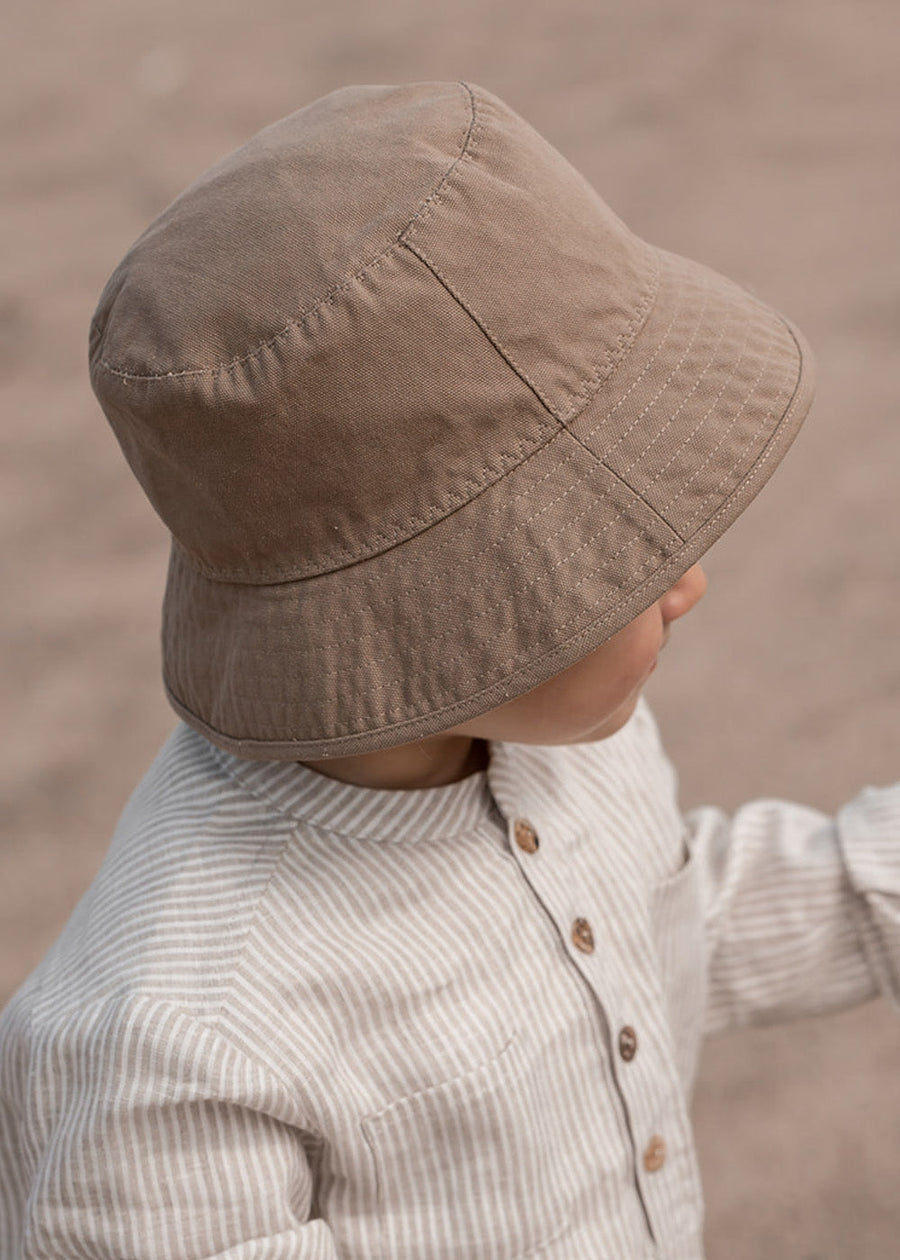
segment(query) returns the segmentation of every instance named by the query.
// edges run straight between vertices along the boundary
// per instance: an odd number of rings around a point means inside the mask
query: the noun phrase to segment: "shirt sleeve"
[[[833,818],[804,806],[773,800],[751,801],[731,817],[709,806],[687,814],[693,861],[698,863],[704,908],[708,959],[707,1034],[742,1026],[828,1012],[884,994],[900,1006],[900,784],[887,789],[867,789]]]
[[[161,1003],[143,999],[133,1002],[112,1002],[43,1023],[39,1016],[7,1014],[0,1095],[0,1204],[2,1255],[13,1260],[70,1260],[74,1256],[109,1260],[337,1260],[334,1240],[324,1221],[310,1218],[314,1196],[305,1136],[294,1125],[293,1101],[280,1085],[216,1031]]]

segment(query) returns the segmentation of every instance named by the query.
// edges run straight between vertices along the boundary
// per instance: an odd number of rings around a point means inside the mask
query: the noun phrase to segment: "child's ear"
[[[658,601],[664,621],[668,623],[682,617],[694,607],[704,595],[707,587],[706,575],[700,564],[696,563],[688,569],[668,591]]]

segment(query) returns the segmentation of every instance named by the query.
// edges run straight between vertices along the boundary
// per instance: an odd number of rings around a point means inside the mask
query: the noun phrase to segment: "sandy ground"
[[[649,239],[729,272],[790,313],[805,328],[821,359],[820,398],[804,435],[771,486],[709,557],[710,595],[669,647],[651,693],[681,775],[685,805],[709,800],[731,808],[752,795],[785,795],[832,811],[864,784],[898,777],[900,530],[898,401],[900,138],[900,9],[894,0],[661,0],[335,1],[273,0],[6,0],[3,16],[2,133],[4,186],[0,306],[3,713],[0,915],[0,1000],[9,994],[51,942],[100,861],[118,810],[173,721],[160,694],[156,637],[167,541],[127,470],[86,385],[85,350],[89,316],[107,274],[136,233],[195,173],[267,122],[344,82],[470,77],[506,97],[582,168],[621,214]],[[710,1260],[896,1260],[900,1223],[900,1021],[880,1002],[836,1016],[736,1035],[708,1046],[694,1109],[707,1191]]]

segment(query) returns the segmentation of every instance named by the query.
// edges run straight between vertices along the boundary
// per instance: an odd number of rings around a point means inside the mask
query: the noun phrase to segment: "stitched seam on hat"
[[[404,229],[399,241],[418,256],[472,319],[516,373],[533,391],[549,412],[561,421],[574,419],[587,404],[602,384],[610,378],[625,356],[654,302],[659,286],[659,256],[657,251],[652,251],[655,267],[630,321],[617,339],[614,347],[607,349],[603,358],[591,368],[587,375],[581,378],[573,389],[563,389],[570,401],[567,406],[557,411],[498,336],[442,273],[437,263],[411,240],[416,228],[442,200],[445,188],[463,159],[475,160],[476,136],[480,136],[482,125],[480,116],[476,124],[477,99],[467,84],[462,83],[471,94],[473,116],[472,143],[448,171],[444,180]]]
[[[214,727],[180,700],[167,678],[166,687],[176,706],[196,719],[204,729],[234,743],[245,742],[261,747],[276,745],[319,745],[326,743],[333,749],[344,745],[357,743],[360,737],[407,730],[420,725],[423,720],[459,710],[495,690],[499,684],[507,680],[501,679],[471,695],[396,723],[390,723],[371,730],[360,730],[340,736],[295,740],[240,739]],[[691,553],[698,555],[697,544],[705,535],[717,529],[719,520],[729,509],[732,498],[739,490],[746,491],[763,472],[776,449],[776,439],[783,431],[795,408],[803,379],[803,351],[791,327],[786,321],[782,321],[796,346],[799,362],[796,385],[790,401],[768,445],[749,472],[710,518],[680,551],[688,547]],[[556,653],[597,626],[613,619],[623,600],[602,617],[536,657],[528,662],[534,666],[547,656]],[[646,584],[654,578],[651,573],[644,583],[628,592],[626,599],[637,599]],[[662,552],[661,563],[676,559],[680,552]],[[651,556],[640,568],[640,573],[655,556]],[[514,655],[506,660],[505,665],[516,659]],[[572,624],[573,617],[561,629]],[[292,707],[281,702],[284,708]]]
[[[740,353],[712,402],[666,463],[655,475],[647,485],[647,489],[655,485],[664,475],[675,461],[688,446],[707,421],[719,403],[726,390],[737,375],[739,367],[746,356],[750,337],[749,326],[747,326]],[[711,358],[678,409],[672,416],[666,426],[658,432],[641,453],[626,469],[626,473],[644,458],[647,453],[668,429],[674,419],[699,386],[713,362]],[[744,410],[759,380],[759,374],[740,410]],[[770,360],[767,356],[760,368],[760,376]],[[724,335],[724,326],[716,345],[717,351]],[[692,476],[692,481],[708,460],[708,458]],[[718,449],[724,439],[723,435],[714,449]],[[729,432],[734,422],[725,429],[725,434]],[[671,500],[667,507],[675,500]]]
[[[594,546],[618,521],[614,518],[595,534],[581,541],[578,546],[557,560],[553,565],[511,592],[505,593],[491,603],[480,606],[479,619],[519,598],[546,580],[549,575],[570,562],[583,551]],[[582,583],[604,572],[627,551],[642,541],[649,541],[656,550],[637,570],[637,574],[654,561],[660,562],[669,554],[671,539],[666,547],[645,528],[638,528],[635,534],[621,544],[615,552],[604,555],[600,563],[582,575],[577,582],[567,588],[567,595],[580,587]],[[326,651],[333,656],[336,649],[359,648],[359,638],[332,641],[326,644],[305,648],[305,659],[308,663],[312,656]],[[394,688],[404,681],[405,674],[379,684],[367,686],[366,696],[377,695]],[[342,663],[332,671],[317,667],[319,677],[346,677],[346,665]],[[442,666],[452,666],[467,658],[469,653],[467,648],[453,656],[442,656]],[[266,704],[288,709],[295,707],[293,703],[274,696],[266,698]],[[519,570],[519,565],[511,564],[496,572],[514,572]],[[563,623],[562,628],[584,615],[583,609],[567,622]],[[433,645],[441,641],[441,635],[434,635],[431,641]],[[684,542],[673,530],[668,531],[680,543]],[[603,599],[602,595],[594,604],[588,606],[588,611]],[[446,633],[453,633],[453,627],[448,627]]]
[[[678,492],[666,503],[657,509],[645,497],[646,491],[658,482],[670,466],[686,448],[714,409],[728,385],[735,376],[739,365],[745,357],[750,337],[750,326],[748,322],[740,353],[720,391],[702,418],[666,464],[646,486],[644,492],[640,492],[626,480],[626,475],[643,457],[657,439],[653,440],[636,459],[621,473],[610,467],[604,458],[601,462],[630,489],[675,533],[686,543],[690,536],[690,525],[734,474],[736,465],[732,467],[706,495],[679,531],[666,515],[712,459],[724,443],[751,401],[762,378],[773,357],[770,351],[775,340],[774,331],[770,330],[767,352],[763,358],[756,376],[740,407],[713,448]],[[753,438],[764,428],[772,413],[770,408],[753,431]],[[776,402],[787,392],[783,386],[776,396]],[[708,364],[694,386],[696,388],[708,368]],[[716,344],[717,349],[724,335],[723,330]],[[790,381],[790,373],[785,380]]]
[[[398,235],[398,243],[407,244],[404,238],[431,216],[435,208],[442,202],[444,192],[452,176],[463,161],[472,161],[483,130],[483,123],[478,111],[477,99],[471,87],[465,81],[457,81],[468,95],[470,111],[470,124],[460,152],[457,158],[446,171],[442,179],[420,205]]]
[[[653,436],[640,452],[623,471],[623,476],[628,475],[633,468],[639,464],[647,454],[671,427],[696,392],[708,371],[716,361],[716,353],[722,342],[725,337],[725,330],[727,325],[722,321],[715,346],[705,366],[681,400],[675,410],[668,417],[666,422]],[[656,484],[659,479],[669,468],[687,446],[706,422],[721,397],[734,379],[739,367],[746,354],[747,343],[750,339],[750,326],[747,324],[744,331],[744,342],[741,346],[740,353],[734,363],[732,363],[730,371],[712,403],[703,414],[691,431],[678,447],[678,450],[674,454],[662,468],[647,485],[647,489]],[[642,413],[642,417],[645,412],[649,411],[653,404],[665,390],[668,383],[673,377],[669,377],[667,383],[648,405]],[[682,358],[673,370],[672,375],[677,372],[693,343],[696,339],[697,334],[695,330],[695,335],[691,340],[691,345],[682,356]],[[767,357],[763,363],[763,367],[760,368],[760,375],[769,361]],[[758,376],[754,385],[760,380]]]
[[[681,357],[659,390],[617,441],[604,458],[607,468],[609,457],[621,444],[662,396],[694,345],[708,302],[709,287],[704,290],[704,300],[692,338]],[[697,477],[725,440],[752,397],[766,367],[771,360],[770,354],[764,360],[750,392],[744,400],[740,410],[707,458],[694,472],[689,480],[676,495],[658,510],[663,517]],[[637,386],[651,367],[666,343],[682,309],[683,302],[681,298],[672,318],[652,357],[632,383],[627,392],[588,434],[588,439],[610,419]],[[712,411],[736,373],[739,365],[745,356],[749,339],[749,321],[739,357],[713,403],[673,456],[651,481],[646,489],[655,485],[697,432]],[[639,463],[651,448],[669,428],[705,375],[711,363],[711,358],[689,393],[663,427],[621,474],[623,480],[632,467]],[[682,531],[686,534],[689,525],[703,509],[703,505],[715,496],[734,471],[733,468],[704,498],[700,506],[682,527]],[[724,335],[724,325],[715,344],[720,345]],[[768,418],[768,413],[755,431],[759,432]],[[769,345],[775,337],[771,333]],[[645,495],[640,496],[647,502]]]
[[[715,356],[724,338],[727,322],[723,320],[719,326],[718,336],[712,352],[699,374],[695,376],[687,392],[683,393],[676,408],[667,414],[665,422],[646,443],[641,451],[631,461],[624,470],[626,474],[643,460],[647,454],[671,428],[693,397],[708,372],[715,362]],[[655,397],[654,402],[664,393],[670,381],[677,373],[693,347],[700,330],[699,320],[690,344],[673,370],[662,389]],[[737,365],[733,363],[725,385],[732,379]],[[643,415],[652,408],[652,403],[644,411]]]
[[[466,568],[523,527],[560,502],[583,483],[586,474],[578,477],[536,514],[531,515],[524,521],[519,521],[501,538],[491,542],[481,550],[460,558],[454,565],[441,567],[424,585],[413,560],[404,560],[405,565],[413,571],[413,577],[407,586],[387,599],[370,598],[368,602],[371,608],[389,608],[411,592],[420,593],[436,582],[442,582],[457,569]],[[576,458],[578,452],[572,449],[549,468],[536,483],[503,500],[485,516],[464,526],[460,532],[440,543],[432,554],[432,564],[445,550],[460,545],[468,535],[485,533],[493,520],[498,516],[506,514],[519,500],[532,498],[543,483]],[[516,472],[564,432],[571,436],[566,429],[560,429],[553,434],[523,462],[511,471]],[[361,591],[369,590],[377,595],[382,584],[381,577],[371,576],[364,579],[360,586]],[[485,488],[485,492],[512,473],[508,472],[490,486]]]
[[[394,730],[400,731],[418,725],[425,718],[434,718],[457,709],[496,689],[498,684],[507,681],[502,678],[477,692],[465,697],[463,701],[455,701],[397,723],[389,722],[372,730],[360,730],[340,736],[303,739],[266,740],[249,737],[236,737],[212,725],[181,700],[168,677],[164,676],[164,681],[171,700],[185,713],[197,719],[204,729],[234,743],[249,743],[260,746],[276,744],[288,745],[297,744],[319,744],[328,743],[332,749],[344,743],[357,742],[361,735],[372,735]],[[570,640],[564,640],[536,657],[531,657],[528,664],[536,664],[549,655],[562,649],[571,641],[612,619],[621,605],[617,603],[608,613],[572,635]],[[650,556],[636,571],[635,576],[641,573],[654,559],[659,561],[657,567],[676,554],[663,551]],[[266,699],[266,707],[278,707],[288,710],[295,709],[295,704],[276,697]],[[561,626],[562,631],[584,614],[580,612]],[[643,588],[643,584],[627,594],[626,598],[636,597]],[[501,669],[517,658],[514,654],[501,664]],[[384,716],[388,718],[399,710],[395,707],[386,711]],[[595,573],[591,572],[583,577],[573,590]],[[589,612],[602,600],[598,599],[585,611]],[[371,688],[367,694],[386,688]],[[257,700],[255,693],[251,698]]]
[[[657,257],[654,270],[631,319],[617,339],[614,347],[606,352],[605,358],[595,366],[590,374],[579,382],[575,393],[569,395],[572,399],[571,405],[559,417],[564,421],[575,420],[588,405],[601,386],[611,379],[620,366],[625,360],[657,297],[659,286],[659,265]]]
[[[678,288],[678,301],[671,319],[666,329],[648,361],[631,383],[626,391],[596,424],[587,433],[586,440],[592,438],[615,414],[624,404],[650,371],[666,345],[682,311],[683,297],[682,285]],[[626,438],[646,412],[642,412],[640,416],[628,427],[611,449],[610,454]]]
[[[503,536],[493,541],[481,550],[465,557],[455,568],[467,568],[507,541],[526,524],[530,525],[546,512],[558,505],[578,486],[577,482],[547,504],[526,522],[519,522]],[[370,607],[380,609],[390,608],[403,597],[412,593],[423,594],[430,586],[444,583],[447,576],[454,569],[445,569],[425,582],[412,584],[382,603],[371,602]],[[567,533],[587,514],[596,510],[595,503],[589,503],[570,520],[552,533],[544,541],[545,546]],[[591,540],[595,542],[604,536],[618,521],[613,517]],[[497,575],[514,571],[520,567],[515,564],[509,564],[493,571]],[[481,611],[488,612],[505,601],[501,600],[486,607]],[[355,640],[349,640],[336,646],[350,647]],[[314,650],[330,650],[330,644]]]
[[[581,380],[576,394],[566,389],[567,395],[575,400],[565,407],[556,407],[487,322],[461,294],[441,270],[438,264],[417,244],[404,239],[400,242],[417,256],[475,323],[512,370],[532,391],[549,413],[563,425],[577,418],[603,383],[610,379],[617,367],[624,361],[626,350],[632,345],[638,329],[644,321],[655,298],[658,288],[658,271],[654,273],[653,280],[647,287],[629,323],[617,339],[615,349],[607,352],[605,370],[601,372],[601,365],[597,365],[588,376]]]
[[[692,349],[708,304],[708,286],[704,290],[703,304],[697,317],[694,331],[688,344],[684,349],[680,357],[654,396],[628,426],[606,453],[606,458],[610,457],[623,443],[665,392]],[[679,285],[679,298],[677,306],[662,338],[649,359],[624,395],[618,401],[590,431],[587,435],[588,440],[607,423],[649,373],[661,352],[666,345],[683,309],[684,296]]]
[[[727,511],[730,501],[739,490],[746,490],[760,475],[771,458],[776,446],[776,440],[794,411],[803,378],[803,354],[802,349],[790,325],[784,319],[780,320],[794,343],[798,358],[796,382],[788,404],[763,452],[758,456],[750,470],[738,483],[719,506],[711,518],[702,524],[699,530],[691,537],[690,541],[693,545],[699,537],[711,530],[722,513]],[[726,477],[718,485],[724,484]],[[790,383],[791,375],[786,378]],[[787,391],[782,390],[780,396]]]
[[[373,541],[379,545],[355,554],[344,547],[335,547],[334,551],[346,559],[312,570],[287,566],[269,570],[261,577],[259,569],[230,568],[226,569],[211,566],[195,555],[173,535],[172,541],[182,554],[188,567],[212,581],[260,586],[273,586],[317,578],[352,567],[390,551],[426,531],[476,500],[500,481],[514,472],[559,435],[560,427],[556,427],[536,442],[521,441],[508,450],[498,452],[501,459],[511,455],[517,460],[508,467],[496,469],[488,464],[483,464],[481,472],[493,475],[489,481],[481,481],[474,477],[467,478],[462,484],[462,490],[448,495],[446,500],[428,512],[410,517],[403,532],[393,536],[380,532],[373,534]],[[559,424],[552,415],[545,423]]]
[[[772,354],[768,352],[762,360],[758,371],[740,407],[720,436],[719,440],[687,480],[662,509],[666,510],[677,502],[687,491],[690,486],[702,472],[728,437],[746,410],[757,389],[765,371],[772,360]],[[730,470],[705,497],[703,502],[715,495],[734,470],[733,465]],[[769,409],[753,431],[754,437],[765,425],[772,413]],[[785,391],[782,387],[776,396],[776,400],[782,396]],[[767,350],[771,347],[774,337],[772,333]],[[673,459],[684,449],[683,445]]]
[[[345,280],[335,285],[311,307],[305,309],[288,321],[277,333],[254,346],[252,350],[215,366],[173,370],[161,373],[142,373],[118,367],[105,359],[98,360],[91,368],[92,375],[101,371],[126,381],[149,383],[173,379],[223,376],[258,358],[266,351],[276,346],[296,329],[305,327],[320,310],[334,303],[336,299],[368,275],[378,270],[392,254],[396,253],[399,242],[395,239],[380,253]]]
[[[516,471],[564,432],[575,445],[561,458],[556,460],[537,482],[495,506],[488,515],[466,525],[461,532],[439,544],[431,558],[436,572],[424,583],[414,561],[403,559],[403,564],[411,572],[406,584],[387,597],[383,597],[381,589],[383,579],[376,575],[365,577],[358,587],[359,593],[369,592],[367,603],[372,610],[388,610],[413,593],[419,598],[433,585],[445,582],[449,576],[460,569],[467,568],[560,503],[583,484],[591,474],[587,471],[579,475],[538,511],[517,522],[504,534],[473,553],[467,554],[450,565],[439,566],[435,563],[440,555],[449,548],[458,546],[467,536],[484,534],[497,516],[504,515],[520,500],[533,498],[542,484],[576,458],[580,450],[590,456],[593,465],[599,466],[626,488],[633,497],[640,499],[651,513],[661,520],[667,531],[677,535],[669,523],[663,520],[653,506],[645,502],[634,488],[581,442],[567,427],[563,426],[512,471]],[[545,539],[545,545],[569,529],[587,512],[595,509],[593,502],[572,520]],[[174,538],[173,545],[191,569],[196,569],[191,556]],[[353,647],[356,639],[330,642],[328,647]],[[508,476],[509,472],[484,489],[483,494]],[[325,649],[313,648],[310,654]],[[614,518],[607,528],[615,524]],[[501,572],[513,567],[508,565]],[[284,585],[293,584],[290,579]],[[594,538],[601,537],[604,530]]]
[[[473,553],[468,553],[449,566],[439,567],[433,563],[443,551],[458,544],[468,535],[484,533],[489,524],[496,516],[507,513],[510,507],[521,499],[531,498],[544,482],[577,456],[577,452],[572,450],[545,472],[538,482],[493,508],[488,516],[468,525],[457,535],[440,543],[431,558],[436,571],[424,582],[413,561],[405,561],[406,567],[412,571],[405,584],[387,597],[377,598],[381,594],[382,578],[368,575],[359,585],[359,592],[372,591],[366,603],[371,610],[387,611],[413,593],[420,599],[433,585],[446,583],[448,576],[461,569],[467,569],[522,529],[559,504],[582,484],[587,474],[578,477],[539,510],[523,521],[518,521],[504,534]],[[548,543],[567,531],[589,511],[595,510],[595,504],[591,502],[569,522],[551,534],[544,542]],[[332,640],[327,647],[316,647],[309,650],[309,655],[336,647],[353,647],[357,642],[356,638],[345,640]],[[177,540],[173,540],[174,547],[184,556],[191,568],[190,559]],[[588,452],[595,464],[601,463],[592,452]],[[505,572],[514,566],[509,565],[498,572]],[[614,517],[607,528],[616,523]]]
[[[645,539],[653,541],[645,531],[641,531],[626,543],[612,556],[606,557],[604,564],[597,569],[593,569],[585,574],[572,586],[568,588],[568,593],[577,589],[586,581],[593,578],[610,563],[627,550]],[[366,689],[366,697],[376,696],[395,688],[406,680],[406,676],[402,674],[395,678],[377,685],[369,685]],[[635,576],[641,574],[649,565],[654,564],[656,568],[666,560],[676,553],[666,549],[657,549],[635,571]],[[565,631],[568,627],[588,614],[605,598],[602,596],[581,610],[559,626],[560,631]],[[265,708],[270,709],[274,707],[289,711],[296,709],[296,702],[283,699],[277,696],[270,696],[265,699]],[[457,664],[468,657],[468,652],[464,651],[452,657],[442,658],[442,666],[452,666]],[[553,568],[555,569],[592,544],[595,539],[588,539],[570,555],[559,561]],[[604,623],[612,618],[618,610],[619,604],[624,601],[620,601],[613,608],[591,625]],[[501,661],[498,667],[501,671],[524,654],[520,651]],[[394,714],[403,712],[402,708],[395,706],[384,711],[384,717],[389,718]],[[446,709],[454,707],[458,702],[454,703],[435,710],[429,710],[429,716],[436,716]],[[536,584],[532,582],[514,593],[519,596]],[[507,596],[491,607],[497,607],[508,602]],[[177,694],[168,681],[167,686],[177,701]],[[637,592],[630,589],[624,598],[630,598]],[[258,702],[259,698],[256,692],[248,697]],[[565,640],[561,644],[555,645],[552,651],[556,651],[560,647],[565,645]],[[536,662],[550,652],[531,659]],[[193,712],[183,702],[179,701],[188,712]],[[467,700],[477,698],[480,692],[471,697],[466,697]],[[345,675],[345,669],[340,672]],[[340,645],[331,645],[332,648]],[[491,684],[492,688],[497,684]],[[485,688],[484,692],[491,688]],[[585,627],[586,630],[591,627]],[[235,738],[231,736],[227,738]],[[308,742],[316,742],[312,740]]]
[[[756,389],[762,374],[762,369],[744,403],[720,441],[701,466],[678,493],[662,511],[667,509],[678,500],[705,465],[713,456],[736,423]],[[707,502],[718,495],[725,484],[734,474],[736,467],[732,467],[720,480],[718,484],[704,496],[695,510],[685,523],[686,529],[704,509]],[[777,411],[777,400],[783,397],[789,388],[793,373],[789,371],[785,378],[786,384],[776,396],[776,404],[772,409]],[[773,412],[769,411],[763,418],[752,434],[754,438],[762,430]]]
[[[532,391],[550,415],[559,421],[560,417],[552,404],[544,395],[540,388],[504,346],[486,323],[474,310],[442,273],[437,263],[432,259],[416,244],[402,239],[401,243],[422,262],[473,321],[485,337],[513,371]]]
[[[179,369],[157,373],[141,373],[118,367],[106,359],[99,359],[91,367],[91,374],[101,371],[120,379],[148,382],[191,377],[206,377],[224,374],[257,358],[267,350],[274,347],[296,328],[304,327],[317,312],[332,303],[368,273],[377,269],[402,243],[402,237],[413,223],[417,221],[435,201],[439,201],[441,192],[459,163],[468,156],[476,138],[476,111],[473,93],[467,84],[459,82],[469,99],[470,117],[469,124],[460,152],[410,218],[399,230],[388,246],[349,277],[332,286],[313,306],[304,309],[275,334],[259,343],[246,353],[211,367]],[[91,333],[102,337],[103,331],[98,320],[94,319],[91,324]]]
[[[566,428],[553,435],[554,439],[564,433],[575,442],[575,447],[550,467],[537,482],[497,505],[488,515],[468,524],[458,533],[440,543],[430,556],[435,571],[424,583],[415,561],[403,559],[403,564],[410,574],[405,585],[386,598],[382,594],[383,579],[378,576],[367,576],[358,586],[359,593],[368,592],[367,605],[373,610],[388,610],[412,593],[419,599],[434,584],[443,583],[456,571],[468,568],[523,528],[560,503],[583,484],[590,473],[578,476],[537,512],[515,523],[508,531],[479,550],[463,555],[454,564],[439,566],[436,562],[442,552],[461,543],[468,535],[483,535],[497,516],[507,514],[510,508],[520,500],[533,498],[543,483],[577,457],[582,446]],[[548,543],[568,529],[586,513],[580,512],[574,519],[551,534],[544,542]],[[355,645],[354,639],[334,644],[339,647]],[[594,465],[603,465],[595,454],[588,451]],[[585,511],[595,510],[593,500]],[[605,469],[610,475],[615,476],[611,469]],[[635,494],[631,487],[627,487],[630,493]],[[529,459],[541,452],[535,451]]]
[[[625,487],[633,496],[641,501],[651,514],[659,520],[666,528],[677,536],[682,541],[686,541],[678,531],[645,496],[643,492],[639,490],[627,480],[626,476],[609,465],[605,459],[600,457],[567,427],[567,431],[574,440],[600,465],[617,481]]]

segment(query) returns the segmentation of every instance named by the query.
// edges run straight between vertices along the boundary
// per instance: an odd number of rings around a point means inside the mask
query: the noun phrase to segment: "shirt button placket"
[[[649,1141],[643,1153],[643,1166],[648,1173],[655,1173],[663,1167],[666,1159],[666,1145],[664,1139],[658,1135],[654,1135]]]
[[[638,1041],[635,1029],[630,1025],[625,1025],[620,1030],[618,1036],[618,1047],[621,1058],[626,1062],[631,1062],[634,1058],[637,1052],[638,1046]]]
[[[513,833],[515,842],[519,849],[528,854],[534,854],[539,849],[539,838],[533,826],[524,819],[517,819],[514,824]]]
[[[571,932],[572,942],[576,949],[585,954],[589,954],[593,952],[595,946],[593,932],[590,924],[587,919],[579,917],[573,921]]]

